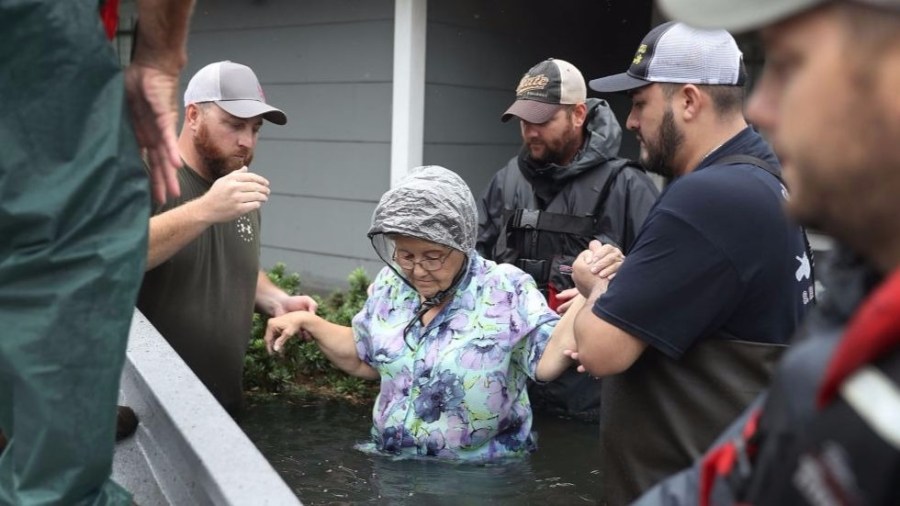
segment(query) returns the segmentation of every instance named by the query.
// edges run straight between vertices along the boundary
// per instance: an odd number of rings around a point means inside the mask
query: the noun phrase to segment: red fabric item
[[[747,449],[748,455],[752,457],[756,451],[755,445],[750,445],[749,442],[756,433],[758,429],[759,423],[762,413],[762,409],[756,409],[750,416],[742,432],[742,436],[747,443],[745,446]]]
[[[548,306],[554,311],[556,311],[560,304],[559,300],[557,298],[558,291],[552,283],[548,283],[548,295],[547,299],[548,301]]]
[[[900,345],[900,270],[897,270],[866,299],[851,320],[841,341],[837,346],[828,366],[817,396],[818,407],[822,408],[829,404],[836,394],[843,381],[860,367],[887,353]]]
[[[733,467],[737,457],[737,450],[733,442],[729,441],[712,450],[705,455],[701,466],[700,483],[700,506],[709,506],[713,487],[716,477],[728,474]]]
[[[113,40],[116,34],[118,22],[118,12],[119,0],[104,0],[100,8],[100,16],[104,26],[106,34],[109,40]]]
[[[711,493],[717,477],[727,475],[732,471],[738,456],[738,449],[733,441],[728,441],[708,452],[703,459],[700,474],[700,506],[707,506],[711,505]],[[752,457],[756,453],[756,448],[748,443],[757,430],[762,410],[758,409],[750,415],[742,430],[741,434],[748,457]]]

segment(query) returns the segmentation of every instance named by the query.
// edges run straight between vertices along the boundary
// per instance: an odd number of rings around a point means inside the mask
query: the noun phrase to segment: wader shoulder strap
[[[760,158],[751,155],[741,154],[736,154],[732,155],[728,155],[715,160],[713,164],[743,164],[752,165],[762,169],[771,174],[783,184],[784,182],[781,175],[781,171],[768,162]]]
[[[735,154],[733,155],[728,155],[717,159],[712,163],[725,165],[728,164],[745,164],[754,166],[764,170],[776,178],[782,185],[787,187],[781,175],[781,171],[768,162],[760,158],[751,155],[741,154]],[[810,261],[811,279],[815,281],[815,260],[805,227],[801,227],[802,234],[806,251]],[[813,283],[813,294],[815,294],[815,286]]]

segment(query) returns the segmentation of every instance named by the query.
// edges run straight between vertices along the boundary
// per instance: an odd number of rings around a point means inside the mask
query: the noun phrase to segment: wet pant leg
[[[0,428],[11,441],[0,459],[0,504],[129,504],[130,496],[110,479],[119,381],[131,318],[145,262],[149,206],[148,185],[125,112],[122,73],[110,43],[105,40],[97,13],[98,0],[0,0],[0,132],[0,316]]]

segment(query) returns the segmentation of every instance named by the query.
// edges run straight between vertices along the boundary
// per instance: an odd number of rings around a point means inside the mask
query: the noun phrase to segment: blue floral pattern
[[[537,448],[532,431],[532,415],[526,388],[527,378],[534,378],[535,370],[559,317],[549,309],[531,277],[515,267],[486,260],[472,252],[465,276],[449,304],[424,328],[419,321],[414,324],[405,342],[403,332],[420,307],[418,294],[389,268],[384,268],[374,281],[374,291],[363,309],[352,321],[359,357],[381,374],[381,388],[373,409],[372,442],[358,446],[363,450],[389,453],[400,457],[421,456],[467,460],[488,460],[527,453]]]

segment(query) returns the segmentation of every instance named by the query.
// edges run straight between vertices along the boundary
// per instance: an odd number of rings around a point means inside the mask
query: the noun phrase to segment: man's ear
[[[202,114],[202,111],[199,105],[195,103],[191,103],[186,106],[185,113],[185,123],[189,125],[192,129],[196,129],[199,124],[199,119]]]
[[[679,105],[682,118],[686,123],[697,118],[702,108],[705,107],[708,97],[701,91],[699,87],[693,84],[687,84],[682,86],[673,98],[673,101]]]
[[[576,104],[573,110],[572,115],[573,126],[577,128],[581,128],[584,124],[586,119],[587,113],[587,107],[585,103]]]

